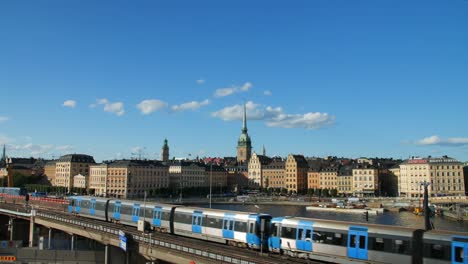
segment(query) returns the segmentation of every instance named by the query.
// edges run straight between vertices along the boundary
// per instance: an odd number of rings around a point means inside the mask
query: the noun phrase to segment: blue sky
[[[168,137],[171,157],[235,156],[237,139],[241,131],[241,104],[247,103],[249,134],[258,153],[264,144],[269,155],[303,154],[309,156],[383,157],[434,156],[449,155],[463,161],[468,160],[468,118],[468,2],[463,0],[435,1],[343,1],[326,0],[300,1],[52,1],[0,1],[0,144],[6,144],[8,155],[15,156],[55,157],[68,153],[84,153],[92,155],[98,160],[132,157],[132,153],[141,153],[144,158],[158,158],[164,138]]]

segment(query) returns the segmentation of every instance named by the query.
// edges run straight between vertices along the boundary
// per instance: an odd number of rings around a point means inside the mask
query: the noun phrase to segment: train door
[[[276,249],[274,250],[280,249],[281,243],[280,231],[281,229],[281,222],[276,222],[276,221],[271,223],[270,232],[271,232],[268,241],[269,239],[269,248]]]
[[[348,239],[348,257],[353,258],[365,260],[369,259],[368,258],[368,236],[367,227],[363,227],[353,226],[349,228]]]
[[[73,209],[75,202],[74,198],[73,197],[69,199],[68,211],[69,213],[73,213]]]
[[[202,211],[194,211],[192,217],[192,231],[193,233],[197,233],[201,234],[202,232],[202,219],[203,221],[202,215]]]
[[[257,234],[259,230],[257,232],[257,222],[258,216],[256,215],[250,215],[247,224],[247,242],[250,246],[251,245],[258,247],[260,246],[260,239],[258,235]]]
[[[162,212],[162,208],[157,206],[156,206],[153,211],[153,225],[159,227],[161,226]]]
[[[468,264],[468,237],[461,237],[455,236],[454,238],[453,236],[452,249],[452,263],[461,264]]]
[[[90,204],[89,211],[91,215],[95,215],[95,209],[96,203],[96,199],[92,198],[90,202]]]
[[[296,234],[296,246],[298,250],[308,251],[311,252],[312,250],[312,240],[313,228],[312,226],[313,222],[301,221],[299,221],[299,223]]]
[[[81,197],[77,197],[76,200],[75,207],[75,211],[76,213],[80,213],[81,211],[81,205],[82,199]]]
[[[120,201],[116,201],[114,205],[114,219],[116,220],[120,220],[121,204],[121,202]]]
[[[234,239],[234,215],[230,214],[225,214],[223,221],[222,229],[223,237],[224,238]]]
[[[138,222],[140,214],[140,204],[134,204],[132,210],[132,221],[134,222]]]

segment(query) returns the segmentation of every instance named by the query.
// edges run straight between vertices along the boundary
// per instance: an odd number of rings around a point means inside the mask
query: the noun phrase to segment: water
[[[306,210],[306,206],[294,205],[258,205],[259,209],[253,205],[231,204],[213,204],[211,208],[227,210],[250,212],[260,212],[269,214],[275,217],[278,216],[291,216],[315,218],[324,219],[346,221],[357,222],[364,223],[365,219],[362,214],[348,213],[341,213]],[[415,215],[409,212],[385,212],[384,214],[376,215],[369,215],[369,223],[401,226],[419,228],[424,228],[424,217]],[[437,229],[455,231],[468,232],[468,221],[456,221],[449,218],[440,217],[436,217],[432,219],[436,230]],[[207,207],[209,206],[206,204],[199,204],[196,206]]]

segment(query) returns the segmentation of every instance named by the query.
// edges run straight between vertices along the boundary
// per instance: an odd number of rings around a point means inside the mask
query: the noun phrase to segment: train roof
[[[195,211],[201,211],[204,213],[208,213],[213,215],[217,215],[221,217],[225,216],[227,214],[232,214],[238,216],[247,216],[245,217],[252,216],[271,216],[268,214],[252,212],[233,211],[229,210],[213,209],[208,208],[192,207],[187,207],[183,206],[185,207],[178,207],[177,210],[178,211],[192,212]]]
[[[351,222],[331,220],[319,219],[314,218],[294,217],[276,217],[272,219],[272,222],[280,222],[284,224],[297,225],[300,221],[309,222],[313,222],[313,226],[317,228],[323,228],[341,230],[347,230],[351,227],[367,227],[369,233],[380,234],[389,234],[389,230],[392,235],[405,236],[411,236],[414,231],[418,229],[398,226],[382,225],[371,224],[355,222]]]

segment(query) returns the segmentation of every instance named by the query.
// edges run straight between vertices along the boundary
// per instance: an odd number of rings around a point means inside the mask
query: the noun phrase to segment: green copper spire
[[[244,104],[243,120],[243,124],[242,133],[247,133],[247,125],[246,110],[246,105]]]

